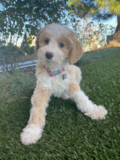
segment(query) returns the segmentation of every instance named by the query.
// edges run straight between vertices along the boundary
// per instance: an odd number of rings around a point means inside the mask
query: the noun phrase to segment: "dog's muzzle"
[[[47,60],[51,60],[53,56],[53,53],[49,52],[46,52],[45,57],[46,55]]]

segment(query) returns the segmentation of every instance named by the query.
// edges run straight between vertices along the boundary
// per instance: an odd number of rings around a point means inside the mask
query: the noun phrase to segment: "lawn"
[[[97,104],[104,105],[108,111],[108,115],[107,115],[105,120],[101,120],[97,121],[85,116],[77,110],[75,103],[69,100],[65,100],[54,98],[52,98],[47,110],[46,123],[43,134],[42,138],[35,144],[29,146],[25,146],[21,144],[19,135],[23,128],[27,123],[29,116],[29,111],[31,107],[30,98],[34,89],[28,89],[24,92],[19,94],[18,99],[11,101],[6,101],[1,102],[0,107],[0,115],[1,119],[0,124],[0,160],[120,160],[120,48],[119,48],[104,55],[92,63],[87,64],[81,67],[82,73],[83,78],[81,83],[81,87],[91,100]]]

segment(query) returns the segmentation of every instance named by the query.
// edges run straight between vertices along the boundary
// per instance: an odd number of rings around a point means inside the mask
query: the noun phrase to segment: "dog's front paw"
[[[97,119],[95,120],[101,119],[105,119],[105,115],[107,114],[107,110],[102,106],[99,106],[95,105],[94,109],[90,112],[86,112],[85,115],[90,117],[92,119]]]
[[[39,128],[40,127],[33,125],[35,124],[29,124],[23,129],[23,133],[22,131],[20,135],[21,142],[25,145],[29,145],[34,143],[35,144],[42,135],[42,132],[43,130]]]

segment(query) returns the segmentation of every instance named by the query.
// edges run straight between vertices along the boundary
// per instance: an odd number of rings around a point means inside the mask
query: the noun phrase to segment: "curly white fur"
[[[98,106],[95,104],[90,100],[89,99],[85,94],[84,92],[80,90],[79,92],[71,93],[70,96],[76,103],[77,104],[77,108],[86,115],[90,117],[92,119],[105,119],[105,115],[107,114],[107,110],[102,106]]]
[[[76,38],[74,34],[71,30],[64,27],[58,24],[51,24],[47,26],[40,32],[39,33],[36,42],[36,50],[39,60],[36,67],[36,73],[37,81],[35,90],[31,100],[31,102],[33,106],[30,113],[30,117],[28,123],[28,124],[23,130],[23,131],[20,136],[23,144],[28,145],[34,143],[36,143],[38,140],[42,135],[42,133],[45,123],[46,108],[48,107],[48,103],[50,99],[51,96],[60,97],[64,99],[68,99],[70,98],[75,101],[76,104],[78,109],[86,115],[90,117],[92,119],[104,119],[106,114],[107,114],[107,110],[102,106],[98,106],[91,101],[80,88],[79,84],[82,78],[80,69],[72,64],[78,60],[82,55],[82,48],[81,44]],[[47,71],[45,66],[49,67],[52,71],[56,71],[62,69],[60,68],[64,67],[64,71],[60,74],[54,77],[51,77]],[[46,53],[48,54],[52,54],[52,58],[48,60],[46,57]],[[63,79],[63,74],[67,75],[67,78]],[[61,48],[61,43],[63,44]]]
[[[33,125],[35,124],[28,124],[23,130],[23,131],[20,135],[21,140],[23,144],[28,145],[32,144],[33,142],[35,144],[42,135],[42,132],[43,130],[39,128],[40,127]]]

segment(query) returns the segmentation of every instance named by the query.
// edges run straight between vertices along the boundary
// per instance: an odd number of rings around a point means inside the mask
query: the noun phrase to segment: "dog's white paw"
[[[23,133],[22,131],[20,135],[21,142],[25,145],[35,144],[42,135],[42,132],[43,130],[39,128],[40,127],[33,125],[35,124],[29,124],[23,129]]]
[[[101,119],[105,119],[105,115],[107,114],[107,110],[102,106],[99,106],[95,105],[94,109],[90,112],[83,113],[85,114],[85,115],[90,117],[92,119],[97,119],[95,120]]]

